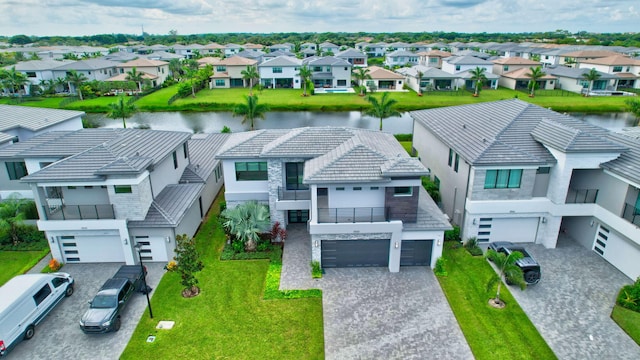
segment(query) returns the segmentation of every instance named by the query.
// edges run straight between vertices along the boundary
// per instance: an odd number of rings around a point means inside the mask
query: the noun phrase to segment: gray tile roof
[[[119,133],[120,129],[102,129],[84,129],[73,131],[54,131],[45,133],[21,142],[16,143],[0,150],[0,158],[7,158],[22,159],[42,157],[65,157],[73,155],[110,140],[114,138]]]
[[[225,134],[215,133],[213,134],[194,134],[188,142],[189,155],[190,163],[180,179],[180,183],[198,182],[202,182],[206,181],[219,161],[215,156],[231,134]]]
[[[589,73],[591,69],[583,68],[570,68],[566,66],[559,65],[554,67],[548,67],[544,69],[548,74],[553,75],[559,77],[564,77],[576,79],[584,79],[583,75]],[[617,79],[618,77],[615,75],[597,71],[600,76],[599,80]]]
[[[271,142],[275,140],[279,137],[287,133],[287,130],[259,130],[255,131],[238,133],[233,133],[221,149],[217,157],[221,159],[230,158],[255,158],[260,156],[264,147]]]
[[[418,77],[417,76],[418,71],[421,71],[423,74],[422,78],[425,79],[437,78],[444,79],[454,79],[460,77],[457,75],[451,74],[436,68],[423,66],[424,65],[414,65],[416,66],[401,68],[396,70],[397,73],[414,77]]]
[[[457,65],[487,65],[491,66],[494,64],[490,61],[486,60],[473,56],[469,55],[465,55],[461,56],[453,56],[443,60],[449,63]]]
[[[416,158],[400,156],[395,158],[391,158],[381,165],[380,169],[383,176],[394,177],[420,176],[424,176],[428,175],[428,171],[425,171],[425,169],[421,162]]]
[[[16,138],[18,138],[14,135],[12,135],[5,133],[0,132],[0,144],[2,144],[11,141]]]
[[[466,71],[457,72],[455,75],[462,79],[471,79],[475,76],[470,72],[473,70],[464,70]],[[490,80],[495,80],[500,78],[500,76],[496,74],[485,72],[484,74],[487,79]]]
[[[125,174],[138,174],[150,166],[159,162],[168,156],[190,137],[191,133],[166,131],[127,129],[119,129],[110,140],[59,161],[23,178],[22,181],[31,182],[69,181],[85,181],[102,180],[106,175]],[[67,142],[67,138],[59,139]]]
[[[452,227],[447,218],[431,198],[423,187],[420,187],[419,199],[416,223],[407,222],[403,222],[403,231],[409,231],[434,230],[450,230]]]
[[[616,159],[603,164],[600,166],[603,168],[622,177],[630,180],[637,184],[640,184],[640,139],[634,136],[626,135],[623,133],[609,133],[608,138],[626,147],[628,150],[624,152]]]
[[[413,52],[406,50],[397,50],[385,55],[388,57],[400,57],[405,56],[405,57],[409,56],[412,57],[417,57],[417,54]]]
[[[284,66],[285,67],[292,67],[290,66],[296,67],[302,65],[302,60],[298,59],[294,57],[286,56],[280,56],[267,60],[257,66],[260,67],[274,67],[272,66],[280,67]]]
[[[138,221],[129,221],[127,226],[132,228],[149,227],[174,227],[180,224],[187,211],[198,198],[205,184],[200,183],[192,183],[190,184],[174,184],[166,186],[154,200],[151,205],[144,220]]]
[[[69,63],[75,62],[71,60],[64,60],[60,61],[56,60],[31,60],[17,63],[15,65],[5,66],[5,69],[10,69],[14,67],[18,71],[33,71],[52,70]]]
[[[608,152],[619,153],[627,149],[626,148],[609,140],[601,134],[597,135],[591,133],[580,129],[576,129],[547,119],[542,119],[539,124],[535,127],[532,133],[534,139],[548,146],[562,151],[566,153],[589,153],[594,152],[599,153]]]
[[[367,57],[367,55],[362,52],[352,48],[349,48],[345,50],[340,52],[339,52],[334,56],[342,58],[347,58],[352,57],[350,58],[357,57]]]
[[[70,63],[57,67],[56,70],[66,70],[87,71],[100,69],[111,68],[115,68],[119,63],[114,61],[102,59],[93,59],[81,60]]]
[[[71,119],[83,116],[85,113],[81,111],[62,110],[21,106],[7,105],[0,105],[0,131],[3,131],[14,128],[22,128],[34,131],[42,130],[50,126],[58,124]]]
[[[302,62],[311,66],[353,66],[349,62],[343,59],[333,56],[328,56],[324,57],[319,57],[309,60],[311,58],[304,59]]]
[[[285,157],[310,158],[322,155],[335,148],[355,135],[350,129],[333,127],[306,127],[292,130],[265,146],[260,155],[262,157]]]

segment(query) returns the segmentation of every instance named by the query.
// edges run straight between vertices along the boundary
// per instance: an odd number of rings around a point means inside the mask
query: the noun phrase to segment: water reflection
[[[127,126],[132,128],[142,126],[148,126],[152,129],[159,130],[165,130],[184,131],[197,133],[202,132],[207,133],[220,132],[225,125],[235,132],[248,131],[248,124],[242,125],[240,117],[233,117],[230,112],[140,112],[127,120]],[[377,130],[379,126],[379,120],[365,115],[357,111],[349,112],[268,112],[265,120],[256,120],[255,125],[256,129],[283,129],[310,126],[341,126]],[[588,114],[572,113],[571,115],[592,124],[616,131],[624,127],[637,126],[637,121],[631,113],[614,113]],[[405,112],[401,117],[388,118],[383,121],[383,130],[394,134],[413,133],[413,122],[409,114]],[[97,121],[102,127],[113,128],[123,127],[121,120],[108,119],[104,114],[88,114],[87,118],[92,121]]]

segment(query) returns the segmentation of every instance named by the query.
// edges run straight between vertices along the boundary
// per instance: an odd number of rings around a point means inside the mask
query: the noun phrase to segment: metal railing
[[[311,194],[309,189],[299,190],[287,190],[286,188],[278,187],[278,200],[310,200]]]
[[[394,211],[388,207],[361,207],[359,208],[318,208],[318,223],[356,223],[379,222],[386,222],[395,220],[399,220],[408,223],[415,223],[417,220],[417,213],[410,213]]]
[[[565,203],[570,204],[577,204],[596,203],[599,189],[575,189],[569,188],[568,191]]]
[[[105,204],[101,205],[56,205],[42,206],[47,220],[85,220],[108,219],[115,219],[115,215],[113,207],[111,204]]]
[[[636,207],[636,205],[634,204],[629,203],[625,203],[622,216],[625,219],[635,225],[640,226],[640,208]]]

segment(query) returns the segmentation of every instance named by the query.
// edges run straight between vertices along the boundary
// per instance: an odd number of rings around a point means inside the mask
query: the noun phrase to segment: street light
[[[146,272],[143,263],[141,255],[141,244],[139,243],[135,243],[137,244],[133,246],[135,247],[137,251],[139,256],[140,264],[143,275],[144,288],[144,292],[146,295],[150,316],[151,319],[153,319],[152,307],[151,306],[149,295],[150,290],[151,290],[148,286],[146,280]]]

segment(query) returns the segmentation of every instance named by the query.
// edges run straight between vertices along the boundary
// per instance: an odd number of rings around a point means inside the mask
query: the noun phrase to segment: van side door
[[[37,325],[46,315],[50,306],[52,306],[54,302],[54,296],[51,296],[53,291],[49,283],[47,282],[33,295],[33,299],[36,305],[37,311],[37,316],[34,322]]]

